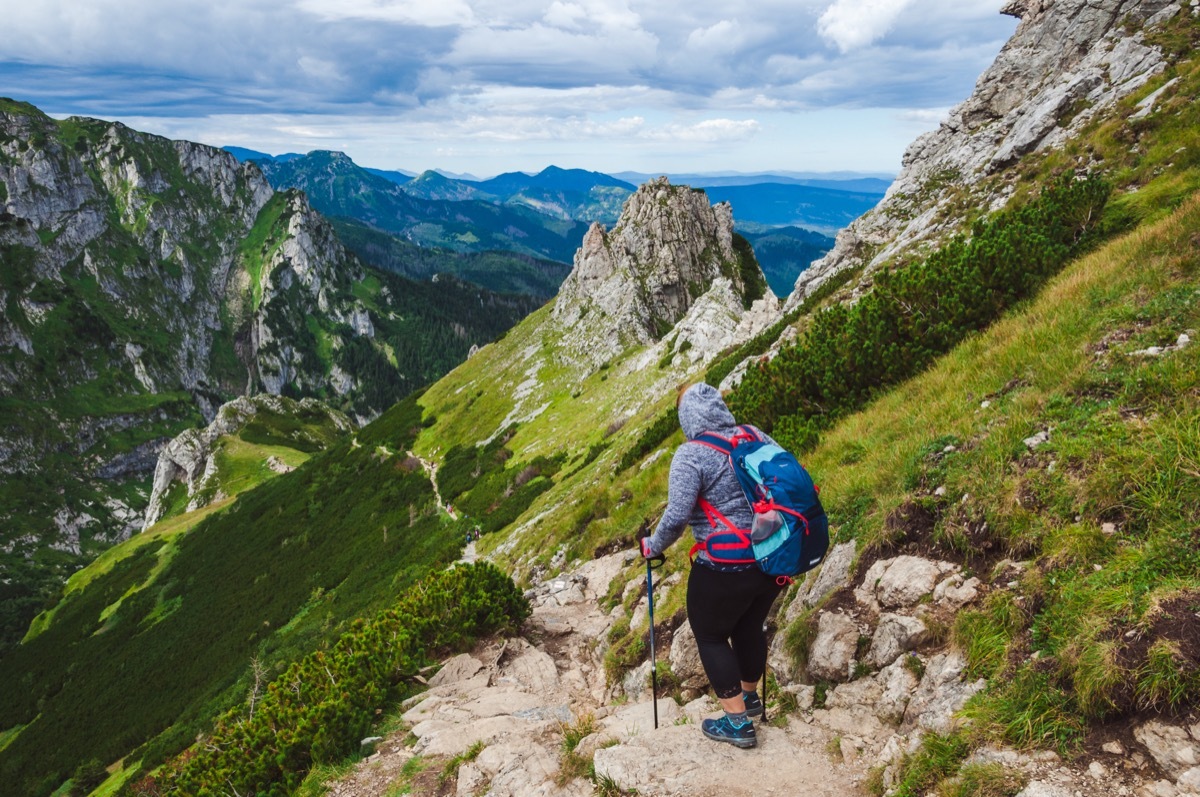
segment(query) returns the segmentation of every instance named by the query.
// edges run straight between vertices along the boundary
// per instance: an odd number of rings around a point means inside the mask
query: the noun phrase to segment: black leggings
[[[720,572],[697,562],[691,567],[687,595],[687,616],[695,636],[701,662],[718,698],[730,698],[741,694],[741,681],[757,682],[764,673],[767,656],[767,642],[763,624],[774,601],[783,589],[774,579],[757,569],[735,572]]]

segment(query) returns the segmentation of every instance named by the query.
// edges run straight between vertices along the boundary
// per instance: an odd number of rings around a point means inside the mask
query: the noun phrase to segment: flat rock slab
[[[833,764],[812,727],[793,722],[785,729],[760,725],[758,747],[747,750],[739,749],[729,744],[705,739],[696,725],[671,726],[636,736],[617,746],[596,750],[594,761],[597,776],[611,778],[622,789],[664,797],[760,797],[764,795],[820,797],[841,797],[858,793],[859,768]]]

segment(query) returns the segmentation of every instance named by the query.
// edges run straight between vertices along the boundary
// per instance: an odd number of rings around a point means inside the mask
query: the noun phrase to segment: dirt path
[[[435,497],[436,502],[440,510],[446,513],[453,519],[457,520],[458,516],[452,506],[444,502],[441,496],[436,477],[438,468],[437,464],[418,456],[411,450],[406,452],[408,456],[418,460],[429,477]]]
[[[840,731],[798,714],[781,724],[761,726],[759,748],[747,751],[704,739],[698,728],[700,719],[720,713],[715,701],[706,697],[682,707],[666,697],[659,700],[659,727],[655,731],[649,689],[629,697],[607,686],[600,640],[605,639],[621,608],[609,613],[599,608],[611,582],[630,564],[627,553],[619,553],[585,564],[573,573],[546,582],[532,592],[533,614],[520,635],[450,659],[429,682],[429,690],[404,704],[406,728],[379,742],[376,753],[329,787],[334,797],[374,797],[405,784],[412,794],[506,797],[592,795],[595,787],[584,775],[591,760],[599,777],[641,795],[812,795],[816,797],[840,797],[857,793],[870,757],[841,762]],[[470,750],[477,743],[484,745],[475,760],[462,764],[451,780],[411,774],[420,767],[404,765],[415,755],[440,775],[447,761]],[[578,734],[588,730],[570,757],[563,754],[566,730]]]

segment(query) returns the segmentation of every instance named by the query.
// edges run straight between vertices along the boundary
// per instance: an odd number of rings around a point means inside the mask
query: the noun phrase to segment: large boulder
[[[811,677],[819,680],[844,681],[849,678],[859,638],[859,629],[853,619],[844,614],[836,612],[827,612],[820,615],[816,637],[810,647],[808,654],[808,672]]]
[[[904,714],[900,729],[905,733],[917,728],[943,734],[948,733],[958,725],[954,714],[963,707],[969,698],[983,689],[986,684],[984,678],[969,682],[963,680],[966,662],[961,653],[953,651],[935,656],[928,661],[919,687],[909,702]]]
[[[869,568],[855,594],[858,601],[868,607],[900,608],[914,606],[925,596],[931,594],[942,577],[959,569],[957,565],[947,562],[930,560],[915,556],[906,555],[877,561]]]
[[[865,660],[873,667],[882,668],[897,660],[901,655],[913,649],[928,638],[929,632],[925,625],[919,618],[898,614],[886,613],[881,616],[873,637],[871,645]]]
[[[684,689],[693,690],[704,690],[708,685],[708,680],[701,663],[695,637],[689,623],[685,622],[676,630],[672,644],[669,658],[672,671]]]

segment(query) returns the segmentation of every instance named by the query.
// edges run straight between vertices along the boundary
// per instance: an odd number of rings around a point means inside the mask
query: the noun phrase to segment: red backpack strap
[[[690,441],[713,449],[727,456],[731,455],[732,451],[736,446],[736,438],[727,438],[712,432],[705,432]]]
[[[738,442],[747,441],[761,442],[761,438],[754,428],[748,425],[739,425],[737,434],[735,434],[733,440],[735,447]]]
[[[703,498],[699,498],[698,504],[704,513],[711,527],[716,530],[720,527],[724,527],[727,531],[736,532],[741,531],[709,502]]]

